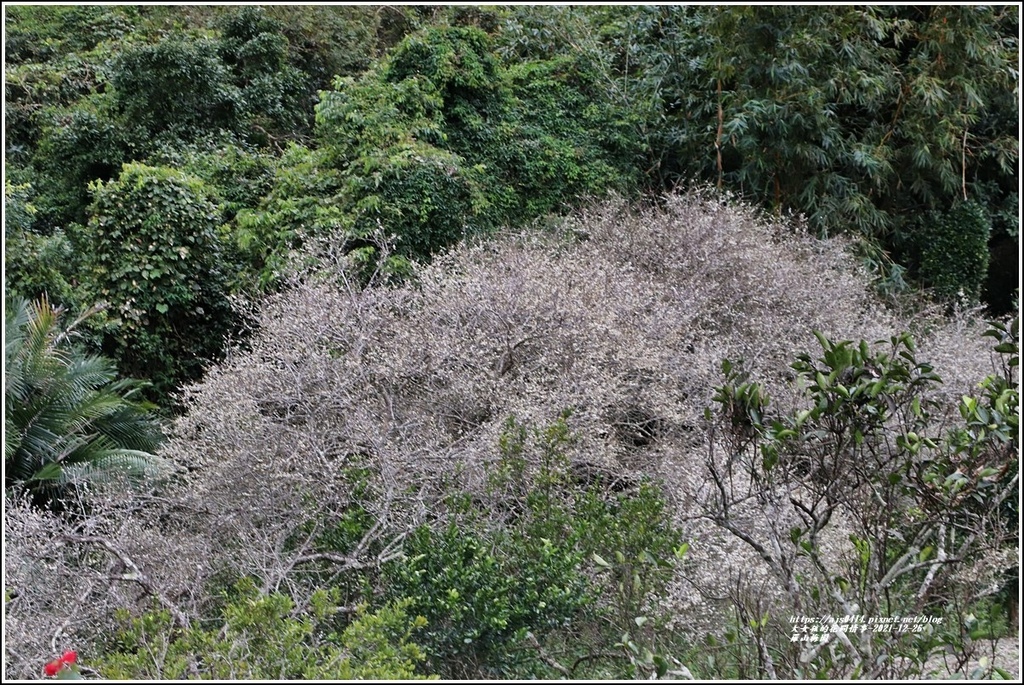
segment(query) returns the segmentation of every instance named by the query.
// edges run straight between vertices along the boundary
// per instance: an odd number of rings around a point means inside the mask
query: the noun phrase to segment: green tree
[[[1012,549],[1017,542],[1019,392],[1015,375],[1019,362],[1018,323],[997,323],[985,334],[997,338],[1000,372],[983,379],[981,397],[963,395],[958,407],[964,423],[951,429],[934,419],[945,408],[927,391],[942,381],[929,363],[917,361],[913,337],[905,333],[877,343],[833,341],[816,331],[823,353],[816,359],[804,352],[792,363],[806,395],[805,409],[774,411],[761,383],[751,382],[738,364],[723,361],[724,384],[716,388],[717,412],[708,411],[722,455],[706,461],[713,488],[707,503],[707,517],[758,553],[789,597],[792,614],[827,616],[956,616],[935,629],[910,640],[900,634],[861,633],[829,650],[817,649],[801,653],[800,640],[783,639],[770,648],[773,657],[758,664],[756,673],[783,676],[783,664],[795,677],[895,677],[919,674],[935,652],[958,654],[958,670],[966,667],[972,647],[956,614],[979,598],[978,581],[960,573],[1000,547]],[[737,602],[742,640],[767,644],[769,616],[752,616]],[[838,520],[852,546],[848,554],[834,555],[823,544]],[[751,523],[735,515],[739,504],[749,498],[747,482],[766,521]],[[1002,561],[996,569],[1015,576],[1017,568]]]
[[[571,57],[506,64],[490,36],[478,27],[433,26],[406,37],[383,61],[358,79],[338,78],[317,107],[317,136],[326,159],[344,176],[333,201],[353,216],[350,231],[355,246],[377,231],[395,235],[399,254],[424,259],[472,233],[530,220],[587,196],[602,195],[612,189],[631,191],[637,180],[635,145],[627,133],[632,130],[628,114],[611,103],[596,71]]]
[[[41,234],[35,230],[35,221],[38,211],[33,201],[33,190],[30,184],[13,185],[9,180],[5,180],[5,242],[4,247],[5,291],[8,296],[14,294],[31,299],[45,295],[55,301],[65,303],[75,301],[73,282],[74,265],[76,261],[71,245],[62,231],[56,231],[50,235]]]
[[[167,132],[188,141],[196,132],[215,131],[219,128],[233,129],[236,125],[239,106],[237,89],[231,82],[231,74],[217,53],[217,46],[211,41],[198,41],[177,38],[131,47],[120,55],[112,66],[110,82],[115,91],[119,111],[125,120],[143,126],[152,136]]]
[[[226,17],[222,26],[222,35],[218,44],[218,55],[230,71],[233,83],[238,89],[238,102],[240,114],[250,136],[264,144],[274,141],[277,136],[300,137],[312,130],[312,106],[314,93],[308,76],[289,62],[289,39],[282,33],[283,26],[257,7],[244,7]]]
[[[77,246],[87,257],[82,283],[92,300],[109,302],[103,333],[103,351],[117,360],[123,373],[151,380],[159,397],[185,381],[198,379],[205,365],[220,355],[225,339],[237,323],[228,299],[228,262],[219,232],[221,216],[214,191],[198,178],[173,169],[126,163],[118,179],[92,185],[93,200],[88,227],[75,236]]]
[[[72,344],[76,327],[90,312],[68,325],[62,325],[61,313],[44,298],[31,303],[23,299],[7,300],[5,326],[5,489],[17,488],[29,490],[37,506],[55,506],[79,483],[104,480],[120,472],[137,478],[159,474],[166,464],[154,454],[163,436],[151,406],[139,399],[140,382],[129,379],[117,379],[114,365],[109,359],[84,353]]]
[[[925,7],[677,7],[661,6],[612,10],[605,24],[610,43],[617,51],[616,75],[625,85],[634,105],[651,119],[653,163],[666,183],[698,177],[733,189],[773,210],[797,210],[820,233],[850,232],[880,242],[903,262],[917,263],[914,218],[924,211],[950,212],[956,203],[971,199],[985,204],[988,221],[1003,235],[1016,235],[1017,227],[1006,206],[1017,207],[1016,164],[1018,159],[1016,86],[1018,10],[1014,7],[945,6]]]
[[[141,141],[147,137],[138,125],[120,123],[112,110],[112,100],[103,93],[80,101],[68,107],[52,109],[42,127],[40,140],[32,160],[35,183],[39,192],[38,204],[40,212],[38,221],[42,229],[53,231],[65,229],[72,223],[86,223],[89,200],[88,184],[98,180],[107,181],[116,176],[123,162],[138,156]]]

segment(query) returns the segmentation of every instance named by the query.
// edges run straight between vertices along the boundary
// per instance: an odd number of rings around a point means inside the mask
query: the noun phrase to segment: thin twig
[[[100,545],[118,558],[130,572],[115,579],[134,581],[139,584],[163,606],[170,612],[178,625],[183,628],[188,628],[190,621],[177,606],[166,597],[142,571],[136,563],[122,550],[106,538],[99,536],[85,536],[63,535],[61,539],[68,542],[79,543],[91,543]]]

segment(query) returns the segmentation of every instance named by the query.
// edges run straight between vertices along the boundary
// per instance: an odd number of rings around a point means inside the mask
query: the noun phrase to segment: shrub
[[[43,127],[40,141],[32,162],[37,171],[41,226],[50,230],[65,228],[71,223],[86,223],[89,200],[88,184],[97,181],[110,181],[119,173],[122,163],[130,159],[137,150],[135,144],[146,137],[132,124],[122,124],[110,111],[110,98],[105,96],[98,96],[80,102],[73,106],[53,111],[49,120]]]
[[[42,127],[47,121],[54,108],[67,108],[100,89],[102,74],[100,67],[91,59],[72,53],[46,63],[31,62],[11,67],[7,79],[7,98],[5,120],[8,148],[5,155],[7,163],[28,157],[39,142]]]
[[[236,597],[223,608],[222,625],[207,630],[194,625],[177,633],[169,611],[156,610],[137,618],[130,618],[125,611],[119,615],[123,626],[113,643],[118,646],[94,661],[104,678],[123,679],[298,679],[335,680],[374,679],[416,679],[414,668],[425,656],[411,636],[426,624],[422,617],[408,618],[405,603],[387,606],[372,614],[360,607],[354,620],[338,634],[330,628],[337,601],[328,590],[317,591],[300,607],[289,596],[278,593],[263,596],[251,582],[240,582],[235,588]]]
[[[314,97],[307,75],[289,63],[289,42],[280,23],[270,18],[261,8],[245,7],[224,17],[221,37],[218,44],[218,54],[231,71],[234,83],[239,89],[238,99],[239,113],[251,130],[263,144],[268,144],[281,136],[300,137],[311,129]]]
[[[322,152],[293,144],[285,150],[275,165],[269,189],[254,207],[240,209],[235,218],[233,237],[258,289],[280,288],[284,281],[285,266],[306,240],[334,234],[344,234],[351,225],[352,218],[334,202],[325,199],[336,195],[342,182],[338,171],[325,162]]]
[[[451,677],[507,677],[523,671],[522,640],[529,630],[542,634],[569,621],[587,601],[577,553],[552,541],[500,532],[474,531],[452,525],[435,532],[424,526],[417,530],[406,544],[408,560],[394,562],[383,580],[390,596],[408,598],[414,610],[424,615],[428,621],[422,639],[430,657],[430,670]]]
[[[236,324],[227,296],[227,271],[219,236],[220,213],[209,188],[197,178],[171,169],[127,163],[116,180],[91,185],[93,200],[88,228],[76,237],[87,260],[87,270],[81,278],[90,297],[110,303],[103,332],[103,350],[118,361],[123,373],[150,379],[159,397],[184,381],[198,379],[204,366],[220,356],[226,337]]]
[[[453,519],[437,527],[423,525],[404,543],[405,557],[390,564],[382,578],[388,596],[408,599],[429,621],[424,636],[433,671],[448,677],[509,677],[536,668],[535,657],[522,646],[526,634],[542,636],[568,624],[593,601],[582,566],[583,557],[566,525],[572,516],[571,492],[566,493],[569,503],[556,496],[554,491],[566,477],[563,448],[569,431],[561,419],[548,428],[547,449],[539,473],[524,473],[524,456],[526,428],[511,420],[499,443],[502,459],[490,479],[488,502],[460,501],[458,482],[452,482],[448,493]]]
[[[312,78],[314,88],[327,88],[336,75],[353,75],[367,69],[373,59],[391,45],[381,45],[380,29],[383,23],[382,14],[401,13],[400,7],[389,8],[386,12],[379,12],[375,8],[355,6],[297,6],[286,9],[282,6],[268,6],[263,9],[270,17],[280,22],[284,35],[288,38],[292,63]]]
[[[478,220],[486,204],[481,168],[475,168],[441,144],[446,134],[441,129],[442,102],[437,85],[421,77],[406,79],[396,85],[366,77],[358,84],[337,81],[334,93],[325,93],[317,110],[318,133],[332,162],[342,169],[345,181],[338,196],[343,209],[353,214],[353,222],[347,233],[354,239],[365,239],[380,231],[395,236],[396,249],[405,256],[424,258],[460,240]]]
[[[217,54],[216,45],[210,41],[176,38],[131,47],[116,58],[110,73],[110,83],[113,87],[119,112],[126,121],[138,123],[152,136],[167,132],[184,140],[190,140],[196,133],[236,128],[238,112],[238,91],[231,83],[229,72]]]
[[[509,418],[499,439],[497,460],[488,470],[486,491],[467,498],[456,477],[446,488],[447,525],[419,527],[404,544],[405,557],[390,563],[380,579],[388,597],[404,598],[429,621],[422,638],[430,656],[431,671],[453,678],[478,677],[508,677],[529,673],[539,678],[550,674],[552,659],[537,656],[545,644],[561,644],[567,635],[578,636],[568,651],[572,659],[597,663],[610,661],[603,649],[629,632],[638,643],[651,641],[660,618],[657,600],[674,570],[673,560],[681,546],[680,534],[670,521],[661,490],[649,481],[635,485],[604,480],[599,473],[583,473],[570,462],[567,451],[574,439],[565,415],[542,427],[529,427]],[[621,654],[614,654],[610,669],[595,673],[622,675]],[[564,676],[568,669],[555,667]]]
[[[54,302],[71,304],[77,301],[73,282],[74,266],[77,260],[70,243],[63,231],[56,231],[49,235],[38,233],[34,225],[38,210],[32,201],[32,187],[28,184],[15,185],[5,180],[5,241],[4,245],[5,289],[8,296],[15,295],[31,299],[44,297]]]
[[[712,449],[706,462],[711,485],[705,500],[707,518],[754,550],[770,569],[771,583],[782,597],[735,594],[737,627],[727,640],[757,647],[757,662],[744,664],[759,677],[903,677],[922,674],[932,653],[956,650],[960,669],[969,662],[973,646],[962,634],[967,606],[1003,585],[997,560],[995,581],[980,574],[992,552],[1015,542],[1015,518],[1005,507],[1017,498],[1016,383],[1001,377],[988,377],[985,402],[965,394],[958,409],[968,425],[942,435],[930,412],[938,408],[925,389],[941,380],[929,364],[917,361],[913,339],[905,333],[875,344],[832,341],[818,333],[822,357],[800,354],[792,365],[806,394],[806,405],[789,414],[772,412],[765,390],[728,361],[722,363],[726,383],[717,389]],[[837,632],[822,626],[816,635],[799,635],[799,622],[788,628],[795,637],[787,640],[780,616],[829,617],[846,624],[858,617],[897,617],[896,623]],[[999,352],[1015,357],[1017,344],[1000,343]],[[900,617],[924,617],[927,625],[909,626]],[[979,574],[969,580],[956,572],[965,566]]]
[[[963,306],[973,306],[979,302],[982,286],[988,273],[990,225],[982,208],[974,202],[962,202],[946,213],[929,212],[920,219],[917,239],[922,251],[918,275],[923,283],[934,290],[937,295],[946,301]]]
[[[146,162],[153,166],[170,167],[199,178],[208,186],[211,193],[219,202],[226,222],[233,220],[239,211],[257,206],[269,192],[278,163],[278,157],[266,150],[239,140],[232,134],[213,134],[200,137],[188,144],[175,143],[166,145],[154,151]]]
[[[435,27],[405,38],[379,67],[355,79],[337,79],[333,90],[324,92],[317,108],[317,135],[329,160],[343,172],[347,180],[337,199],[356,218],[350,230],[356,248],[366,247],[362,241],[377,232],[394,236],[398,254],[423,259],[443,250],[466,235],[504,225],[522,223],[590,195],[603,195],[611,188],[629,191],[635,186],[636,145],[631,142],[632,122],[624,112],[613,105],[585,62],[567,59],[507,68],[496,55],[487,33],[472,27]]]
[[[59,7],[26,7],[12,8],[8,15],[8,59],[15,64],[32,60],[40,61],[56,54],[88,51],[104,40],[121,37],[132,29],[132,20],[137,18],[136,9],[128,7],[63,6]]]

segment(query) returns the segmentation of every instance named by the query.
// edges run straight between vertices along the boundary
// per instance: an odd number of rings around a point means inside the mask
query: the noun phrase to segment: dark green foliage
[[[243,7],[225,19],[218,48],[221,59],[230,68],[234,84],[239,90],[237,100],[241,118],[246,121],[250,137],[254,134],[261,143],[268,144],[274,135],[301,136],[311,128],[314,92],[306,74],[288,62],[289,52],[289,41],[282,32],[282,26],[256,7]]]
[[[76,302],[76,296],[73,281],[77,259],[70,243],[62,231],[56,231],[49,235],[40,234],[35,228],[35,222],[38,211],[32,201],[32,188],[29,184],[12,185],[9,180],[5,182],[5,205],[4,220],[5,224],[4,263],[5,293],[31,299],[45,296],[52,302],[67,303]]]
[[[288,41],[280,32],[281,28],[280,24],[266,16],[263,10],[258,7],[249,6],[240,8],[224,20],[218,50],[223,60],[243,82],[255,79],[281,68],[287,51]]]
[[[719,178],[774,207],[791,207],[804,212],[815,227],[832,231],[850,226],[867,235],[883,235],[898,226],[895,217],[919,207],[932,207],[961,190],[964,173],[969,184],[986,159],[1010,173],[1016,153],[1009,129],[987,126],[985,138],[975,129],[990,102],[1000,101],[1009,84],[1006,68],[1015,48],[1009,32],[1015,12],[977,8],[848,8],[837,11],[803,8],[755,7],[714,10],[663,7],[644,9],[630,26],[639,39],[641,69],[656,70],[636,85],[642,97],[657,97],[668,115],[663,145],[680,145],[671,173]],[[673,49],[666,57],[642,52],[645,40],[670,41]],[[961,168],[966,134],[970,169]],[[652,77],[664,73],[670,86]]]
[[[111,360],[85,353],[74,344],[75,327],[88,313],[69,325],[61,321],[61,311],[53,308],[45,298],[29,303],[26,299],[7,299],[5,317],[5,467],[5,490],[24,489],[31,494],[34,505],[51,507],[72,506],[64,501],[85,483],[103,481],[119,474],[137,477],[158,475],[163,461],[153,454],[163,437],[150,405],[137,398],[142,384],[130,379],[118,380]]]
[[[239,94],[230,81],[230,73],[218,56],[216,44],[211,41],[193,40],[179,38],[131,47],[118,57],[111,70],[110,83],[115,90],[119,109],[125,120],[139,124],[151,135],[166,133],[188,140],[198,132],[235,128],[239,112]]]
[[[479,109],[486,107],[487,101],[496,96],[502,85],[499,72],[500,62],[494,54],[487,33],[471,27],[432,27],[407,38],[393,51],[382,73],[382,80],[391,83],[399,83],[408,78],[423,77],[433,84],[444,101],[465,101]]]
[[[77,259],[70,243],[61,231],[49,236],[43,236],[30,232],[8,234],[4,245],[5,265],[5,283],[7,293],[33,299],[44,296],[51,298],[54,302],[71,303],[78,299],[71,277]]]
[[[301,70],[304,62],[322,57],[346,46],[315,44],[293,49],[289,37],[300,40],[331,28],[352,34],[348,46],[366,54],[372,50],[375,14],[357,8],[293,8],[291,15],[254,8],[194,8],[169,14],[161,7],[147,8],[80,8],[67,12],[45,7],[12,12],[8,35],[30,35],[57,50],[17,54],[8,75],[7,161],[29,169],[19,182],[31,181],[38,191],[39,225],[49,231],[85,221],[88,182],[114,178],[123,162],[140,161],[160,166],[171,147],[194,145],[211,136],[234,137],[236,142],[272,148],[279,153],[284,141],[303,139],[311,132],[317,87],[327,86],[331,75],[312,75]],[[85,21],[95,30],[85,42],[71,40],[62,32]],[[131,40],[93,24],[110,21],[131,32]],[[313,14],[325,20],[325,26],[308,26]],[[281,21],[301,16],[307,24]]]
[[[255,208],[240,208],[234,223],[234,238],[243,258],[246,262],[250,279],[262,290],[279,283],[281,270],[288,261],[291,251],[301,246],[305,237],[344,233],[353,221],[339,206],[335,198],[342,181],[340,173],[324,161],[324,154],[295,144],[288,147],[277,161],[268,191]]]
[[[211,134],[186,144],[164,144],[154,151],[148,161],[151,165],[174,168],[202,179],[216,195],[220,202],[225,221],[231,221],[240,210],[257,207],[272,187],[274,174],[278,164],[278,156],[261,147],[241,141],[231,134]]]
[[[37,7],[15,6],[5,8],[5,60],[12,63],[43,61],[52,57],[74,52],[88,51],[103,41],[120,38],[131,32],[139,11],[134,7],[84,6],[59,6],[50,5]]]
[[[221,215],[208,187],[199,179],[171,169],[127,163],[116,180],[92,185],[93,199],[88,227],[75,241],[87,256],[87,268],[82,277],[84,289],[96,300],[110,302],[104,334],[103,350],[118,360],[123,373],[150,379],[161,395],[185,381],[198,379],[205,364],[219,356],[225,339],[236,323],[227,299],[227,268],[218,233]]]
[[[962,202],[947,212],[928,212],[916,224],[915,236],[921,245],[921,255],[918,275],[923,284],[933,289],[938,296],[948,301],[968,306],[978,303],[989,265],[989,243],[990,226],[985,212],[981,206],[972,202]]]
[[[89,196],[88,185],[96,180],[109,181],[120,172],[121,164],[133,155],[134,142],[145,137],[132,127],[122,127],[110,114],[110,100],[105,97],[96,97],[79,103],[74,107],[53,111],[49,122],[42,128],[42,136],[33,162],[37,172],[35,177],[39,193],[40,224],[50,230],[65,227],[71,223],[85,223]]]
[[[279,23],[283,35],[288,39],[291,64],[306,73],[316,89],[328,88],[335,75],[353,75],[367,69],[380,50],[391,46],[385,45],[378,47],[381,37],[379,30],[385,17],[402,12],[400,5],[380,9],[367,6],[280,5],[263,7],[265,14]]]
[[[482,177],[478,168],[465,168],[462,159],[444,150],[422,145],[413,144],[406,148],[394,150],[386,157],[365,157],[361,160],[368,175],[353,177],[345,188],[355,202],[353,208],[356,214],[353,236],[366,239],[379,230],[397,236],[396,247],[403,255],[424,259],[465,237],[483,208]]]
[[[484,87],[481,55],[460,55],[460,61],[469,61],[470,75],[456,71],[450,42],[443,40],[432,58],[424,53],[432,44],[420,37],[405,40],[378,75],[372,74],[357,82],[336,81],[334,92],[324,93],[317,111],[318,133],[334,163],[343,169],[346,178],[340,198],[345,209],[354,215],[353,238],[365,238],[379,231],[397,236],[397,250],[406,255],[424,257],[460,239],[484,208],[481,169],[470,166],[460,155],[446,149],[443,113],[443,93],[448,85],[460,92],[494,87],[494,80]],[[414,62],[425,59],[424,68],[439,80],[435,82],[415,71]],[[464,46],[471,51],[472,41]],[[484,39],[474,33],[477,42]]]
[[[57,56],[52,63],[10,64],[6,76],[5,126],[8,162],[24,162],[30,157],[34,147],[39,141],[41,130],[52,117],[51,112],[54,108],[68,107],[80,99],[98,91],[101,86],[101,70],[94,60],[75,54]]]
[[[662,6],[611,10],[604,30],[618,53],[615,69],[636,109],[649,115],[655,165],[666,183],[698,177],[738,191],[771,209],[803,212],[812,227],[822,233],[854,232],[897,249],[923,210],[946,210],[959,198],[983,201],[989,223],[1001,222],[1000,231],[1016,235],[1016,210],[1006,212],[1004,202],[1016,207],[1015,167],[1018,158],[1016,80],[1018,10],[1010,7],[748,7],[714,8]]]
[[[341,168],[347,180],[338,196],[342,206],[354,214],[353,237],[362,239],[377,231],[396,235],[399,253],[424,258],[461,238],[464,234],[528,220],[587,195],[600,195],[612,188],[629,191],[635,181],[635,157],[629,143],[627,116],[615,109],[597,84],[597,74],[571,60],[519,65],[510,71],[498,58],[486,33],[473,27],[434,27],[406,38],[383,64],[359,80],[338,80],[333,91],[323,93],[317,112],[317,133],[332,163]]]

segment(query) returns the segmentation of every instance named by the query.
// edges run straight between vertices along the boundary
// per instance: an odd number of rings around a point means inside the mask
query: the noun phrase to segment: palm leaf
[[[162,439],[161,427],[149,405],[131,397],[143,384],[131,379],[117,379],[114,364],[106,358],[84,352],[73,345],[71,330],[94,310],[87,311],[69,326],[61,326],[61,313],[44,298],[32,303],[23,300],[9,301],[5,321],[5,487],[30,490],[37,504],[50,505],[66,497],[84,482],[106,482],[125,475],[135,480],[158,477],[169,472],[170,465],[155,454]]]

